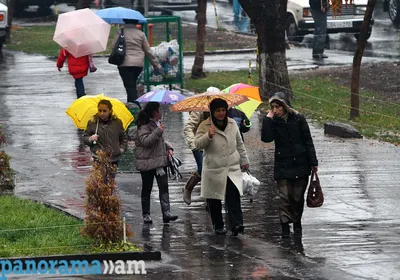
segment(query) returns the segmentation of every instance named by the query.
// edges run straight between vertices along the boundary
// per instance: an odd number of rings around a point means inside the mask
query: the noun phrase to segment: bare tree
[[[376,4],[376,0],[368,0],[367,7],[364,18],[361,28],[357,48],[353,60],[352,76],[351,85],[351,100],[350,119],[354,119],[359,117],[359,109],[360,101],[359,96],[360,80],[360,76],[361,62],[364,51],[366,45],[369,29],[374,9]]]
[[[88,8],[90,8],[90,3],[91,5],[92,0],[78,0],[76,7],[76,10]]]
[[[205,51],[206,29],[206,18],[207,0],[198,0],[197,24],[197,30],[196,51],[194,63],[192,67],[191,78],[202,78],[206,77],[206,76],[203,70]]]
[[[255,27],[257,35],[257,39],[259,67],[260,71],[259,77],[260,93],[263,100],[267,100],[274,93],[278,91],[284,92],[289,98],[292,94],[286,60],[285,37],[285,26],[287,14],[287,0],[238,0],[242,7],[250,18],[252,23]]]

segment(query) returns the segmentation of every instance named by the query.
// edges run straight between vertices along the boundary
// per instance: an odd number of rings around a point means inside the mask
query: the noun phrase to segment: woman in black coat
[[[307,121],[303,116],[293,109],[283,93],[277,92],[269,101],[271,109],[263,120],[261,141],[266,142],[270,142],[275,141],[275,150],[274,177],[277,182],[280,199],[279,210],[282,229],[282,237],[288,238],[290,234],[290,223],[294,224],[294,234],[302,234],[301,219],[304,207],[304,196],[308,183],[311,170],[318,171],[318,163],[313,142]]]

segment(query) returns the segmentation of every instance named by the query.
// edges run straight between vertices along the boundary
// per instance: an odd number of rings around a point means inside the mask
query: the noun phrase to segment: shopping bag
[[[126,51],[126,47],[124,33],[122,28],[121,31],[121,32],[115,44],[109,57],[108,62],[111,64],[118,65],[118,66],[122,64],[124,60]]]
[[[247,171],[242,171],[243,189],[243,195],[255,195],[258,191],[260,185],[260,181],[257,179],[251,174],[249,170],[245,170]]]
[[[317,207],[321,207],[323,204],[324,200],[324,196],[322,190],[317,172],[312,171],[312,174],[310,184],[308,190],[306,202],[307,202],[307,206],[311,208]]]

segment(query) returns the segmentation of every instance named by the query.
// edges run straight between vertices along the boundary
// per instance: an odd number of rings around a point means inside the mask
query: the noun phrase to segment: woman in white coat
[[[210,104],[211,116],[200,124],[196,134],[195,144],[196,148],[203,151],[203,163],[201,189],[201,196],[206,198],[210,214],[214,228],[216,234],[226,234],[222,214],[221,200],[225,200],[229,216],[229,222],[233,235],[236,236],[244,231],[243,220],[240,197],[243,193],[241,168],[246,169],[249,167],[249,162],[243,142],[236,122],[232,119],[227,117],[228,103],[222,99],[214,99]]]

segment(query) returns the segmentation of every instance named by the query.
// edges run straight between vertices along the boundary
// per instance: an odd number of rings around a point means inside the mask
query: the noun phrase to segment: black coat
[[[312,166],[318,166],[318,161],[316,155],[314,146],[307,121],[305,119],[302,115],[289,112],[288,115],[287,121],[281,118],[273,117],[275,118],[264,117],[262,128],[262,133],[261,140],[264,142],[270,142],[275,141],[275,151],[274,174],[274,179],[296,179],[309,176],[310,175]]]

